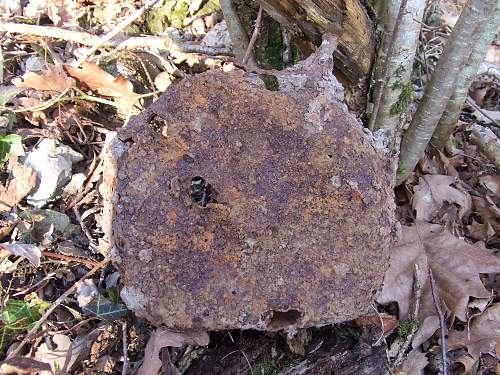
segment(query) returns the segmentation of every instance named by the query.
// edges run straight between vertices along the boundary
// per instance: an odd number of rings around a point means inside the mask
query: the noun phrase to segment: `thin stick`
[[[93,46],[101,42],[101,48],[106,47],[112,47],[119,50],[148,49],[158,50],[162,51],[175,50],[185,53],[196,53],[206,55],[232,55],[231,49],[223,47],[210,47],[196,44],[182,43],[167,35],[157,36],[131,37],[124,39],[116,39],[113,41],[102,41],[100,37],[86,32],[81,32],[73,31],[51,26],[43,26],[13,23],[0,22],[0,32],[7,32],[17,34],[53,38],[81,44],[88,46]]]
[[[58,259],[63,260],[70,262],[77,262],[91,268],[96,266],[100,263],[87,259],[86,259],[79,257],[68,256],[61,254],[56,253],[47,251],[42,251],[41,254],[50,258]]]
[[[476,110],[480,112],[480,113],[491,121],[492,121],[492,125],[498,128],[500,128],[500,125],[496,120],[486,113],[483,109],[479,107],[471,97],[467,97],[466,102],[470,105]]]
[[[421,285],[419,275],[419,269],[418,264],[414,264],[414,272],[413,295],[414,295],[413,306],[411,317],[412,326],[410,332],[406,337],[404,342],[394,362],[394,367],[397,368],[401,365],[405,357],[405,353],[410,345],[414,335],[418,329],[418,315],[420,307],[421,293]]]
[[[440,306],[440,302],[437,295],[435,281],[432,272],[431,268],[428,269],[431,288],[432,293],[432,297],[433,303],[439,318],[440,333],[441,343],[441,347],[442,367],[443,375],[448,375],[448,367],[446,351],[446,341],[445,328],[446,328],[444,315]]]
[[[262,4],[259,8],[256,20],[254,29],[250,40],[247,48],[242,62],[243,64],[247,64],[249,58],[255,43],[260,31],[260,27],[262,16],[263,11]]]
[[[122,325],[122,334],[123,354],[123,358],[124,356],[123,362],[122,375],[126,375],[127,374],[128,366],[128,354],[127,333],[127,323],[125,320]]]
[[[82,285],[85,280],[97,272],[109,262],[109,258],[107,257],[100,262],[77,282],[75,283],[64,293],[55,301],[51,305],[46,311],[41,318],[37,321],[18,346],[9,354],[8,358],[10,358],[17,355],[26,344],[37,331],[40,327],[47,319],[51,314],[69,295],[73,293]]]
[[[146,4],[137,10],[129,16],[119,23],[110,31],[101,37],[100,37],[98,42],[96,43],[81,56],[73,66],[78,67],[100,48],[106,43],[112,39],[122,31],[126,27],[136,20],[148,9],[152,7],[157,4],[160,0],[148,0]]]
[[[394,52],[395,46],[395,42],[397,34],[399,29],[407,6],[408,0],[402,0],[394,27],[389,44],[387,53],[383,67],[382,75],[382,79],[379,83],[379,87],[375,97],[373,111],[371,115],[369,123],[368,128],[373,131],[381,103],[383,92],[385,87],[385,83],[389,80],[390,71],[389,66],[390,60]]]

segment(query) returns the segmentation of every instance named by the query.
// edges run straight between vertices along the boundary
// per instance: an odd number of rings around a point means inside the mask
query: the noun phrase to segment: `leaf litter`
[[[88,271],[88,266],[79,261],[86,258],[96,263],[102,258],[97,244],[103,243],[101,201],[97,191],[102,188],[100,154],[106,134],[122,124],[116,106],[125,108],[125,119],[132,106],[142,107],[142,92],[152,94],[155,86],[162,91],[180,77],[206,69],[208,65],[225,69],[226,60],[172,51],[171,56],[152,49],[146,60],[160,69],[142,83],[143,92],[136,89],[130,78],[106,65],[106,54],[74,68],[72,64],[83,52],[78,43],[5,36],[2,51],[10,61],[0,88],[0,120],[6,125],[0,134],[0,159],[4,166],[0,189],[2,256],[6,272],[2,274],[1,305],[1,345],[4,352],[21,339],[52,303]],[[384,286],[377,298],[379,312],[342,329],[350,335],[358,327],[373,329],[390,344],[396,334],[404,336],[413,300],[413,267],[416,262],[423,272],[430,266],[435,276],[438,294],[446,311],[449,355],[468,371],[490,357],[498,359],[500,347],[498,343],[498,275],[500,269],[498,264],[500,204],[498,173],[469,141],[467,131],[461,129],[454,136],[456,152],[444,154],[430,148],[415,175],[402,193],[399,211],[403,225],[401,241],[393,249],[391,263]],[[279,356],[287,356],[287,349],[280,349],[280,338],[275,338],[269,347],[238,339],[235,333],[212,334],[212,345],[204,349],[205,358],[190,344],[206,345],[209,337],[202,333],[182,333],[150,329],[142,319],[130,315],[119,299],[120,282],[111,266],[106,266],[99,281],[93,279],[56,309],[45,324],[52,337],[44,342],[32,340],[31,352],[35,357],[11,357],[0,364],[0,371],[27,373],[36,370],[48,372],[61,370],[73,373],[120,373],[124,364],[122,327],[128,327],[125,332],[129,365],[153,375],[165,362],[165,347],[181,347],[168,350],[171,366],[202,367],[212,353],[230,344],[230,349],[219,357],[218,366],[234,364],[233,371],[248,371],[247,357],[254,369],[272,369]],[[97,35],[110,29],[140,6],[124,1],[82,3],[63,0],[32,0],[9,9],[32,20],[43,19],[52,26],[75,26]],[[25,198],[33,193],[40,175],[15,157],[31,153],[43,139],[53,139],[81,154],[82,159],[72,164],[68,176],[48,202],[50,209],[68,217],[69,229],[57,230],[60,221],[47,213],[46,225],[30,219],[34,207]],[[418,328],[400,371],[406,374],[422,374],[437,362],[434,353],[439,345],[437,320],[427,279],[423,277]],[[167,27],[186,26],[174,31],[194,40],[211,28],[220,34],[210,46],[225,46],[229,42],[218,12],[217,1],[190,1],[166,1],[171,9],[178,9],[183,20],[169,14]],[[435,33],[449,33],[445,27],[431,30],[423,27],[424,51],[438,47],[443,38]],[[454,23],[456,4],[448,4],[442,17],[447,22]],[[472,94],[480,103],[488,101],[482,86],[474,85]],[[320,353],[325,344],[318,343],[314,332],[311,346],[306,351]],[[151,30],[149,21],[140,20],[127,33],[139,25],[141,32]],[[50,258],[42,252],[56,253],[65,259]],[[196,19],[204,22],[203,27],[194,27]],[[435,57],[428,54],[426,62],[433,64]],[[26,65],[40,65],[33,72]],[[73,187],[68,184],[79,172]],[[475,116],[464,113],[465,121]]]

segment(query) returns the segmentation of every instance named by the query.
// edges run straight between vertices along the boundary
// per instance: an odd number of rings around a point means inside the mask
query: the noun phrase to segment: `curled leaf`
[[[70,65],[64,65],[70,75],[87,85],[90,89],[95,90],[100,94],[104,96],[124,98],[132,102],[136,102],[138,95],[133,91],[133,87],[132,83],[122,76],[114,77],[105,71],[97,65],[90,62],[83,62],[81,68],[76,68]]]

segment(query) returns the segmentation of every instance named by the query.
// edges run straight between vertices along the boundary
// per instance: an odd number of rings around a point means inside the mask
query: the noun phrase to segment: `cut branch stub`
[[[377,149],[358,121],[336,97],[342,89],[331,73],[331,58],[324,60],[320,51],[304,64],[312,72],[323,73],[303,79],[297,66],[278,77],[282,91],[269,91],[237,72],[226,74],[214,71],[187,78],[167,90],[157,102],[131,121],[107,147],[115,151],[107,163],[105,184],[112,187],[104,204],[113,214],[113,258],[122,275],[124,286],[121,295],[128,307],[156,324],[178,329],[251,329],[269,330],[290,329],[350,320],[369,311],[374,294],[381,283],[388,263],[388,248],[395,235],[392,184],[395,161],[383,150]],[[288,73],[294,86],[288,91],[285,77]]]

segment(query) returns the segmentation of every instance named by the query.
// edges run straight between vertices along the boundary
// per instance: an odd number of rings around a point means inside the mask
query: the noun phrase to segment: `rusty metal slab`
[[[270,91],[249,81],[244,73],[212,71],[187,78],[169,88],[152,106],[131,121],[111,143],[104,181],[111,187],[107,201],[112,215],[113,261],[121,272],[124,287],[121,295],[128,307],[155,324],[178,329],[249,329],[270,330],[291,329],[351,320],[367,312],[388,264],[388,248],[395,235],[393,192],[394,161],[388,153],[375,147],[373,140],[339,99],[341,88],[331,74],[331,62],[314,56],[304,66],[310,71],[302,82],[296,67],[288,72],[288,87],[283,75],[279,77],[281,91]],[[314,80],[307,79],[322,69]]]

